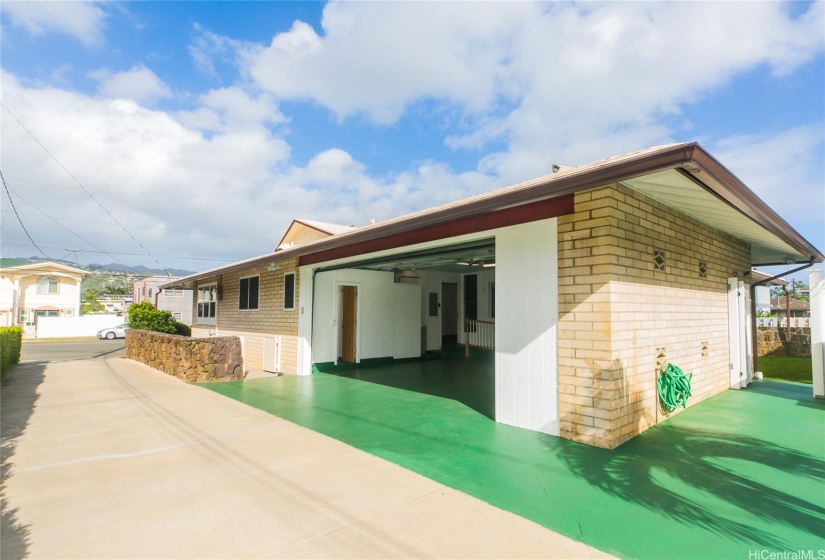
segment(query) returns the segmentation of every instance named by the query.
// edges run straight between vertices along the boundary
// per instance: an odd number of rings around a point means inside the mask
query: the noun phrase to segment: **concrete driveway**
[[[94,359],[20,364],[2,383],[2,558],[242,558],[246,557],[331,558],[598,558],[605,554],[379,458],[204,389],[187,384],[127,359],[106,356]]]

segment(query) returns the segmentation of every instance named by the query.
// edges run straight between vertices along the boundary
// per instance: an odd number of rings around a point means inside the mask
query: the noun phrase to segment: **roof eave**
[[[726,168],[694,141],[676,145],[593,168],[573,170],[562,175],[550,175],[507,188],[498,193],[474,198],[463,204],[455,204],[414,213],[405,218],[395,219],[324,238],[302,246],[278,251],[187,277],[160,287],[184,287],[185,282],[194,285],[197,280],[208,279],[268,262],[274,262],[373,240],[377,238],[403,233],[420,228],[579,192],[597,187],[654,173],[667,169],[680,169],[696,183],[738,210],[806,256],[801,262],[822,262],[825,257]],[[698,174],[693,166],[700,168]]]
[[[706,174],[707,178],[690,170],[684,170],[685,174],[715,195],[736,208],[755,222],[775,235],[803,255],[803,259],[797,259],[793,262],[800,264],[807,262],[818,263],[823,262],[825,256],[782,218],[721,163],[697,144],[691,160]],[[776,263],[777,264],[794,264],[788,262]],[[762,267],[771,263],[760,263]]]

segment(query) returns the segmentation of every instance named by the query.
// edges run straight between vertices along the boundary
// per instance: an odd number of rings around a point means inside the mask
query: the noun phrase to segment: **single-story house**
[[[784,320],[788,314],[788,309],[790,309],[790,316],[793,318],[803,318],[810,317],[811,306],[809,301],[797,299],[787,296],[782,296],[775,298],[771,298],[770,302],[771,306],[771,312],[780,320]]]
[[[76,317],[80,314],[81,284],[88,272],[78,268],[52,262],[40,262],[30,264],[0,269],[0,326],[17,326],[34,328],[39,317]]]
[[[772,286],[784,286],[788,283],[781,278],[770,279],[774,276],[760,271],[753,269],[751,273],[753,281],[758,282],[765,282],[756,286],[754,292],[754,309],[757,316],[768,316],[771,312],[772,302],[770,292]]]
[[[757,265],[822,262],[824,256],[697,143],[682,143],[656,147],[572,168],[555,166],[551,175],[356,229],[296,219],[273,252],[182,278],[162,287],[194,290],[193,336],[238,335],[243,341],[247,367],[310,376],[316,364],[411,358],[440,348],[444,341],[470,342],[494,352],[495,421],[607,448],[615,447],[664,418],[658,402],[656,386],[659,370],[669,362],[692,374],[692,404],[730,388],[744,388],[751,380],[750,270]]]

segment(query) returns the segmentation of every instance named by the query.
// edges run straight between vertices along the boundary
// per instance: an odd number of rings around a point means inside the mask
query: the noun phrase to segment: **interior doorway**
[[[341,330],[340,335],[340,354],[339,358],[341,362],[354,363],[357,361],[357,350],[356,346],[357,340],[356,332],[357,322],[357,286],[341,286],[340,325]]]
[[[441,292],[442,307],[441,313],[442,346],[457,344],[458,324],[458,285],[455,283],[442,283]]]

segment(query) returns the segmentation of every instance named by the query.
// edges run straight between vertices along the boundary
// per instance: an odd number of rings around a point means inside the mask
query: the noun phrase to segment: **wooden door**
[[[341,361],[352,363],[356,363],[356,336],[357,314],[357,288],[354,286],[342,286],[341,325]]]

